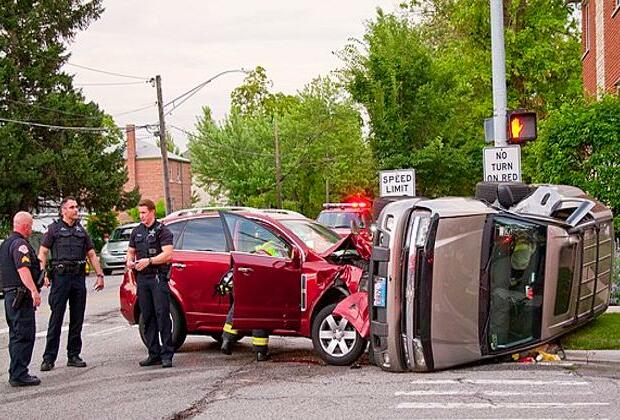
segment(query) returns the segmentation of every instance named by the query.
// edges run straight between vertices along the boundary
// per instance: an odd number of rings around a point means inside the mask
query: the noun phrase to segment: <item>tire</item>
[[[480,182],[476,184],[475,198],[485,201],[489,203],[494,203],[498,197],[498,193],[497,189],[500,182]],[[505,182],[500,184],[508,185],[513,196],[515,204],[521,201],[530,194],[533,190],[532,186],[522,183]]]
[[[313,321],[312,330],[312,341],[315,352],[328,364],[342,366],[349,365],[357,360],[365,351],[367,344],[367,340],[359,335],[352,325],[343,318],[331,314],[338,303],[334,303],[327,306],[320,310]],[[340,335],[337,339],[336,335]]]
[[[187,337],[186,328],[183,318],[176,302],[171,301],[170,306],[170,313],[172,324],[172,344],[176,352],[183,344]],[[139,330],[141,339],[144,345],[147,346],[146,338],[144,333],[145,327],[144,321],[142,313],[140,313],[139,320]]]
[[[105,276],[107,276],[111,275],[113,270],[111,269],[103,269],[103,272]]]

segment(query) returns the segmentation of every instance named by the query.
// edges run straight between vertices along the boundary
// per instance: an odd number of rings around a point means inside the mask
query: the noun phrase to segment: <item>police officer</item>
[[[9,330],[9,353],[10,357],[9,374],[9,382],[11,386],[31,386],[40,384],[40,380],[35,376],[30,375],[28,369],[32,356],[35,339],[35,308],[39,306],[41,301],[38,288],[35,283],[39,277],[39,265],[35,251],[26,239],[31,235],[33,219],[28,212],[18,212],[13,218],[13,233],[0,246],[0,276],[5,297],[5,315]]]
[[[50,225],[42,240],[39,252],[39,258],[43,270],[50,250],[52,250],[51,263],[51,288],[49,296],[49,301],[51,312],[48,326],[46,346],[40,371],[48,371],[54,368],[59,349],[61,329],[67,304],[69,302],[69,330],[67,348],[67,366],[80,367],[86,367],[86,363],[80,357],[82,346],[81,333],[84,317],[86,298],[85,273],[86,257],[90,262],[98,276],[94,286],[97,291],[104,288],[104,277],[91,240],[79,221],[79,210],[76,199],[72,197],[65,197],[61,203],[61,218]],[[49,280],[46,276],[46,285],[49,285]]]
[[[169,274],[173,248],[173,234],[167,227],[155,219],[155,205],[152,200],[144,199],[139,202],[138,207],[141,224],[132,231],[127,254],[127,268],[136,270],[138,303],[145,323],[145,334],[148,350],[148,357],[139,362],[139,366],[149,366],[161,364],[163,368],[172,367],[172,359],[174,350],[172,342],[172,329],[170,317],[170,293],[168,285]]]

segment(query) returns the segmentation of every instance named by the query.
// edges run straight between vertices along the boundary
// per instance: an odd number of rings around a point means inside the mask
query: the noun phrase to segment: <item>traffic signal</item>
[[[508,115],[508,144],[520,144],[537,139],[537,120],[535,112],[523,111],[511,111]]]

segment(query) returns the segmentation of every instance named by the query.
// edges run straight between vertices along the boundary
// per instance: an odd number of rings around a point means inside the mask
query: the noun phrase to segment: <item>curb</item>
[[[620,350],[565,350],[566,359],[564,360],[589,364],[593,363],[602,364],[620,364]]]

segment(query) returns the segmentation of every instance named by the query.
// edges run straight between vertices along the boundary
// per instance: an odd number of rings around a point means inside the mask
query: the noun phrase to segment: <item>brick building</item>
[[[584,91],[594,96],[603,92],[620,93],[620,0],[583,0],[582,5],[582,40],[583,54],[582,58],[583,78]]]
[[[128,174],[128,180],[123,188],[127,191],[139,187],[142,198],[148,198],[156,202],[164,199],[162,163],[160,149],[156,145],[144,141],[136,140],[134,125],[127,125],[126,130],[127,147],[126,152],[126,163]],[[191,175],[190,160],[172,153],[168,153],[169,165],[169,182],[172,207],[171,211],[183,208],[191,207]]]

